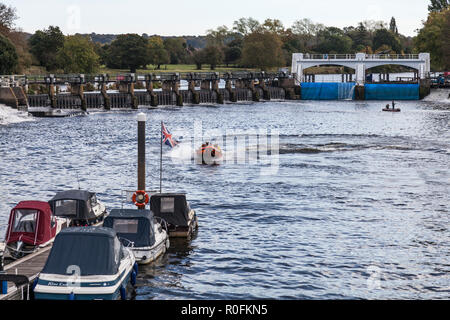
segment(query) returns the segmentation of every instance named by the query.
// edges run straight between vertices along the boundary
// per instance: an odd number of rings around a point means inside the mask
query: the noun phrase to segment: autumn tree
[[[80,35],[75,35],[71,36],[66,36],[63,47],[59,50],[58,55],[59,62],[65,73],[79,73],[88,74],[97,72],[99,65],[100,58],[95,51],[94,45],[88,37]]]
[[[167,51],[164,47],[164,43],[162,39],[158,36],[154,36],[149,38],[148,42],[149,56],[149,63],[157,66],[158,71],[159,70],[163,64],[167,64],[170,62],[169,55]]]
[[[253,32],[245,37],[243,46],[241,62],[244,66],[259,68],[263,70],[284,66],[284,60],[282,46],[283,44],[279,36],[274,33],[265,31],[263,32]]]
[[[429,52],[431,56],[431,65],[434,70],[450,69],[450,46],[449,48],[450,40],[449,32],[450,22],[450,8],[448,8],[439,12],[430,12],[430,13],[422,28],[419,32],[415,40],[416,50],[420,52]]]

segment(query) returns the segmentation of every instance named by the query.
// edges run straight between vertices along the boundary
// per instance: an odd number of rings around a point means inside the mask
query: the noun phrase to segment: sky
[[[29,33],[55,25],[59,26],[64,34],[85,33],[106,33],[110,34],[131,33],[168,36],[195,35],[205,35],[207,30],[223,25],[231,28],[234,21],[242,17],[252,17],[262,22],[268,18],[281,20],[285,27],[290,27],[294,21],[307,18],[315,22],[337,27],[356,26],[358,22],[366,20],[381,20],[388,23],[393,15],[396,19],[399,32],[408,36],[414,36],[427,16],[429,0],[283,0],[227,0],[223,1],[211,0],[127,0],[1,0],[0,2],[16,7],[19,18],[16,22],[16,26]]]

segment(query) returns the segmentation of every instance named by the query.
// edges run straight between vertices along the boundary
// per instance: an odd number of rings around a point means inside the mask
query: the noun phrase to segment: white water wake
[[[33,117],[28,114],[28,112],[23,111],[19,111],[13,108],[3,105],[5,104],[0,104],[0,125],[6,125],[16,123],[31,121],[33,121]]]

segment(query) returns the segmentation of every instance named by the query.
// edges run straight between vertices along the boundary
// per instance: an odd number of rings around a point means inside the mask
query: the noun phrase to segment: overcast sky
[[[58,25],[65,34],[84,33],[128,33],[170,35],[204,35],[207,30],[222,25],[232,27],[233,21],[243,17],[252,17],[262,22],[268,18],[281,20],[286,27],[291,26],[294,21],[305,18],[331,26],[343,27],[353,25],[364,20],[382,20],[388,22],[394,15],[400,33],[411,36],[416,35],[415,30],[421,27],[422,21],[426,19],[429,0],[284,0],[226,0],[222,1],[212,0],[127,0],[38,0],[0,0],[2,2],[17,8],[18,19],[15,25],[24,31],[32,33],[37,30],[53,25]]]

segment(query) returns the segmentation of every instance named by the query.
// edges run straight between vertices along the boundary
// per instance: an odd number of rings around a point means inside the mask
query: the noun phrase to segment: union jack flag
[[[163,122],[161,123],[162,127],[162,142],[169,146],[169,147],[174,148],[179,142],[173,138],[171,133],[167,129],[164,124]]]

